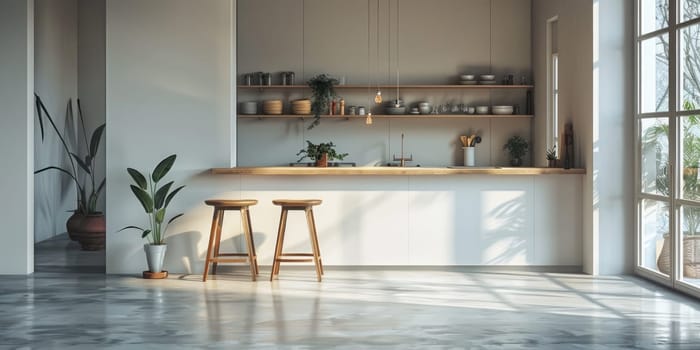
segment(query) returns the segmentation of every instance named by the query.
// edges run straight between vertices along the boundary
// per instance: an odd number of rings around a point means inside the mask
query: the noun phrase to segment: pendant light
[[[375,65],[378,65],[379,59],[379,22],[380,0],[377,0],[376,26],[376,50],[375,55],[376,53]],[[381,104],[383,100],[382,97],[381,89],[380,88],[378,79],[376,79],[377,85],[377,90],[376,94],[374,98],[375,104]]]
[[[370,13],[371,4],[370,1],[372,0],[367,0],[368,16],[368,26],[367,35],[368,41],[367,45],[368,49],[367,55],[368,69],[368,83],[367,87],[368,97],[370,94],[371,79],[370,56],[370,22],[371,18]],[[368,106],[368,113],[365,122],[366,125],[370,125],[373,123],[372,119],[371,106],[371,102]],[[382,92],[378,91],[378,97],[381,102],[381,93]],[[375,96],[375,101],[377,100],[377,96]]]

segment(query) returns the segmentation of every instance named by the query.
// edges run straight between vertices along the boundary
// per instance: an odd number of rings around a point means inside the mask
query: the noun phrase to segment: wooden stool
[[[214,207],[211,231],[209,241],[203,276],[203,281],[206,281],[209,270],[209,265],[213,262],[212,274],[216,274],[218,263],[249,262],[252,280],[255,281],[259,271],[253,238],[249,207],[257,204],[257,200],[246,199],[244,200],[205,200],[206,204]],[[221,230],[223,224],[224,212],[228,210],[235,210],[240,212],[245,237],[247,245],[247,253],[220,253]],[[247,258],[226,258],[226,257],[245,257]]]
[[[273,204],[281,206],[281,215],[277,239],[270,280],[272,281],[275,276],[279,275],[280,262],[307,262],[314,261],[316,267],[317,281],[321,282],[323,271],[317,234],[312,207],[321,204],[322,200],[312,199],[310,200],[273,200]],[[283,244],[286,226],[287,215],[289,210],[302,210],[305,212],[310,235],[310,240],[312,248],[312,253],[283,253]],[[312,259],[308,258],[283,258],[286,257],[313,257]]]

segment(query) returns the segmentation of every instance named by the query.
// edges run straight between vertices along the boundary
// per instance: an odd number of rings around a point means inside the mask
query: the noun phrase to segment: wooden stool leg
[[[209,271],[210,260],[212,256],[212,252],[214,239],[216,235],[216,231],[218,226],[219,216],[219,210],[215,208],[213,213],[212,224],[210,234],[208,247],[207,254],[205,258],[205,265],[203,275],[203,282],[205,282]]]
[[[216,233],[217,231],[216,237],[214,243],[214,258],[219,257],[222,231],[223,222],[224,218],[225,212],[224,210],[219,210],[219,218]],[[212,268],[212,275],[216,275],[217,272],[218,262],[214,261]]]
[[[315,222],[315,218],[313,214],[313,208],[309,208],[310,215],[311,221],[311,227],[313,227],[315,245],[319,263],[321,274],[322,275],[324,274],[324,270],[320,250],[320,245],[318,241],[317,229],[316,228]]]
[[[259,269],[255,247],[253,236],[252,222],[251,221],[249,208],[247,208],[246,211],[246,216],[248,224],[248,230],[250,238],[252,253],[252,259],[254,263],[256,276],[257,275],[259,274]]]
[[[241,214],[241,218],[243,222],[244,234],[247,246],[247,250],[249,265],[251,273],[252,281],[256,281],[256,274],[254,253],[253,248],[252,235],[249,222],[247,213],[248,209],[246,208],[241,208],[240,212]]]
[[[274,280],[274,276],[278,274],[279,270],[279,266],[280,262],[278,260],[282,252],[284,233],[286,228],[287,210],[284,208],[282,208],[281,213],[277,239],[271,272],[270,281]]]
[[[318,243],[316,237],[316,233],[314,225],[313,217],[313,213],[310,208],[306,208],[305,211],[310,237],[310,241],[311,243],[313,256],[316,269],[317,279],[320,283],[322,279],[321,274],[321,267],[319,259],[319,250],[317,245]]]

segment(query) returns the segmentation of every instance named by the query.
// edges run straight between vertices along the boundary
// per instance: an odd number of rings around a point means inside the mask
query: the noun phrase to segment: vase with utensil
[[[473,135],[469,136],[463,135],[459,137],[463,147],[462,147],[464,154],[464,166],[475,166],[475,146],[482,141],[480,136]]]

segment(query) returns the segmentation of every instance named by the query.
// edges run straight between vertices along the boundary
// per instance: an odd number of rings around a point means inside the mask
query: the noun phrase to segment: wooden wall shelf
[[[396,119],[400,118],[413,119],[449,118],[530,118],[535,117],[532,115],[492,115],[470,114],[442,114],[436,115],[432,114],[418,115],[374,115],[373,113],[372,118],[391,118]],[[286,119],[291,118],[308,119],[312,119],[314,115],[290,115],[286,114],[282,115],[254,115],[238,114],[238,118],[276,119]],[[340,120],[359,119],[365,119],[367,115],[321,115],[321,119],[336,119]]]
[[[534,87],[533,85],[464,85],[452,84],[450,85],[400,85],[400,89],[530,89]],[[308,85],[238,85],[238,89],[257,89],[261,90],[272,89],[308,89]],[[336,85],[335,89],[369,89],[367,85]],[[378,88],[385,89],[395,89],[397,85],[374,85],[369,88],[371,91]]]

